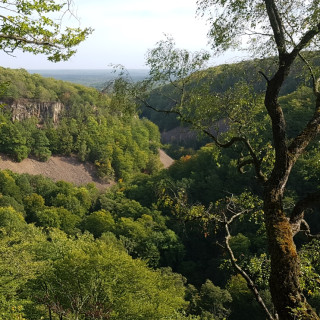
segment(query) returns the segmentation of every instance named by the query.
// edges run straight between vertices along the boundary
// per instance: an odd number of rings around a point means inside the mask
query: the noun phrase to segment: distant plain
[[[94,87],[98,89],[102,89],[106,87],[110,81],[114,80],[119,74],[115,73],[113,69],[56,69],[58,70],[50,69],[31,69],[27,71],[33,74],[35,73],[39,74],[44,77],[54,78],[54,79],[66,81],[91,87]],[[146,78],[148,75],[149,70],[145,69],[130,69],[126,71],[128,71],[131,79],[134,81],[140,81]]]

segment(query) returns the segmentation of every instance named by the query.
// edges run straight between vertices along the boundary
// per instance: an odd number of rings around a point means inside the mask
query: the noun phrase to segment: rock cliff
[[[18,121],[32,117],[36,117],[39,119],[39,123],[43,123],[45,120],[50,119],[55,123],[59,122],[59,117],[65,108],[61,102],[43,102],[35,100],[23,99],[16,100],[7,100],[0,103],[3,103],[5,108],[10,110],[12,113],[12,121]]]

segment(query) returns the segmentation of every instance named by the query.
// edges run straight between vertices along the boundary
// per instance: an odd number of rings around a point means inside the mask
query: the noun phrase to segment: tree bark
[[[275,161],[273,170],[270,177],[264,184],[264,210],[269,250],[271,261],[270,288],[273,302],[277,311],[280,320],[294,320],[298,319],[309,320],[319,320],[319,318],[306,301],[304,297],[299,283],[300,269],[300,263],[295,244],[293,239],[294,235],[290,220],[286,215],[283,208],[283,197],[286,185],[292,168],[296,161],[309,143],[319,131],[319,124],[315,121],[311,121],[304,130],[293,142],[289,147],[286,135],[286,128],[285,119],[281,107],[278,102],[278,97],[280,89],[289,72],[291,66],[294,59],[295,55],[285,55],[279,58],[279,67],[278,71],[275,75],[268,83],[265,99],[265,105],[272,122],[273,141],[275,152]]]
[[[298,319],[319,320],[319,318],[308,303],[306,302],[299,284],[300,268],[300,263],[295,244],[293,238],[293,234],[290,223],[283,210],[282,201],[282,194],[279,189],[271,186],[269,181],[265,188],[264,209],[269,249],[271,260],[270,288],[272,299],[278,314],[280,320],[294,320]]]
[[[50,307],[48,307],[49,319],[50,320],[52,320],[52,312]]]

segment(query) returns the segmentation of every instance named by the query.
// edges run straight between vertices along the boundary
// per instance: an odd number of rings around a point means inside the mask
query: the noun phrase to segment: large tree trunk
[[[272,298],[274,304],[280,320],[313,319],[319,320],[319,318],[306,301],[303,295],[299,284],[300,266],[299,259],[293,237],[291,226],[288,219],[283,212],[282,201],[282,195],[279,189],[273,188],[266,186],[265,192],[264,207],[269,248],[271,259],[270,287]]]
[[[299,282],[300,270],[300,263],[293,237],[293,233],[291,224],[283,209],[283,196],[288,179],[292,168],[299,157],[309,143],[315,136],[319,130],[319,126],[315,120],[318,120],[317,112],[301,133],[293,141],[289,146],[286,134],[286,125],[284,115],[278,101],[279,92],[282,85],[289,72],[293,59],[293,57],[280,59],[279,67],[278,71],[275,75],[268,83],[265,98],[265,105],[271,119],[272,125],[273,141],[275,152],[275,161],[273,171],[269,179],[265,182],[264,191],[264,209],[268,242],[271,259],[270,287],[272,299],[280,320],[286,320],[307,319],[311,320],[319,318],[306,301],[302,293]]]

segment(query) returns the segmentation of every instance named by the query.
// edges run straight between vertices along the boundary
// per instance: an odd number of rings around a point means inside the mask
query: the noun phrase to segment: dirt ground
[[[159,150],[160,160],[164,166],[164,168],[168,168],[169,167],[173,164],[174,160],[169,156],[162,150],[161,149]]]
[[[52,179],[52,180],[57,181],[62,180],[73,183],[78,186],[93,182],[94,182],[99,189],[104,189],[111,186],[113,183],[106,183],[98,179],[95,174],[95,170],[93,165],[89,163],[83,163],[74,157],[67,157],[53,156],[46,162],[40,162],[30,158],[22,160],[20,163],[12,161],[9,157],[2,154],[0,156],[0,170],[7,169],[17,173],[27,173],[33,175],[42,175]]]
[[[105,189],[114,184],[114,182],[106,183],[97,178],[94,166],[92,164],[80,162],[77,158],[73,157],[52,156],[47,162],[40,162],[31,158],[25,159],[19,163],[13,161],[8,157],[0,153],[0,170],[8,169],[17,173],[27,173],[33,175],[42,175],[52,179],[52,180],[57,181],[62,180],[73,183],[78,186],[93,182],[95,183],[98,189]],[[163,150],[159,151],[161,161],[166,169],[175,161],[167,155]]]

